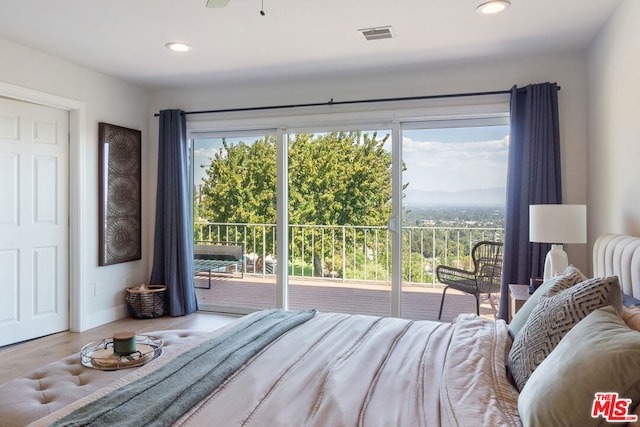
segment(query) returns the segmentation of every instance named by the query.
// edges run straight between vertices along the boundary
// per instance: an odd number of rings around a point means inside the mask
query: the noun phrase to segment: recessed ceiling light
[[[187,52],[191,50],[192,50],[192,46],[186,43],[182,42],[171,42],[164,45],[170,50],[176,52]]]
[[[509,7],[511,3],[507,0],[490,0],[492,1],[487,1],[479,5],[476,9],[477,12],[481,14],[494,14],[499,13],[503,11]]]

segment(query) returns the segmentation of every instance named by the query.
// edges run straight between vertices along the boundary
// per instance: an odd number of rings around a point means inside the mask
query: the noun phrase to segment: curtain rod
[[[209,114],[235,112],[286,109],[307,107],[330,106],[339,105],[360,104],[390,102],[435,99],[492,95],[507,94],[511,93],[511,90],[499,90],[495,91],[473,92],[449,94],[416,96],[408,97],[381,98],[341,101],[334,101],[332,97],[328,102],[297,104],[277,105],[254,107],[247,107],[223,109],[194,111],[184,112],[185,115],[198,114]],[[158,117],[160,113],[155,113],[154,116]],[[557,89],[560,90],[560,85]]]

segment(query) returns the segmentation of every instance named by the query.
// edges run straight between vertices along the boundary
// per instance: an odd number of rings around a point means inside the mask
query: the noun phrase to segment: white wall
[[[149,94],[146,90],[0,38],[0,82],[33,91],[79,101],[84,107],[82,122],[76,128],[85,134],[78,136],[79,150],[83,157],[77,160],[84,168],[77,168],[77,163],[71,166],[83,171],[79,177],[85,190],[83,194],[71,194],[71,198],[81,206],[82,228],[78,240],[82,242],[79,257],[82,283],[72,283],[72,293],[79,296],[78,301],[81,307],[77,317],[72,315],[73,327],[84,330],[125,316],[124,296],[126,286],[148,282],[150,256],[147,245],[143,249],[143,260],[102,267],[98,267],[98,178],[97,174],[98,160],[98,122],[104,122],[142,130],[143,159],[145,159],[150,148],[147,142],[149,135]],[[148,183],[143,181],[143,221],[152,215],[147,189]],[[150,240],[146,227],[143,231],[143,242]],[[143,175],[148,170],[148,164],[143,161]],[[78,309],[72,305],[71,310]]]
[[[395,71],[382,69],[356,75],[337,75],[257,82],[253,81],[230,82],[214,86],[169,89],[153,92],[151,99],[152,112],[169,108],[179,108],[188,111],[272,105],[326,102],[332,98],[336,101],[372,98],[402,97],[424,95],[501,90],[509,89],[515,84],[519,86],[549,81],[559,83],[561,90],[559,95],[563,168],[563,190],[565,203],[587,203],[586,143],[587,139],[587,87],[586,56],[580,53],[570,53],[563,55],[554,55],[460,64],[454,67]],[[571,245],[567,249],[571,262],[580,267],[587,269],[587,245]],[[157,119],[151,124],[152,141],[157,141]],[[188,116],[188,120],[196,120],[198,116]],[[282,115],[291,114],[289,110],[283,110]]]
[[[621,233],[640,236],[640,86],[638,82],[640,75],[640,28],[637,21],[640,16],[640,3],[636,0],[624,0],[591,46],[588,57],[589,121],[589,177],[588,184],[590,240],[603,233]]]

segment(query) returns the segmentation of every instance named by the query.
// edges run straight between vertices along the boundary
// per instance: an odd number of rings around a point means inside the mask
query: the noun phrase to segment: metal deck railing
[[[383,283],[391,281],[391,235],[386,226],[289,225],[289,258],[286,265],[290,277],[314,277],[328,280],[374,282]],[[435,269],[440,263],[467,269],[473,269],[470,253],[474,244],[483,240],[502,241],[503,229],[494,227],[428,226],[404,226],[402,230],[403,248],[403,283],[419,285],[436,285]],[[194,240],[201,242],[241,242],[245,248],[243,266],[245,274],[264,275],[275,274],[278,268],[284,268],[275,257],[277,244],[275,224],[217,223],[200,221],[195,224]]]

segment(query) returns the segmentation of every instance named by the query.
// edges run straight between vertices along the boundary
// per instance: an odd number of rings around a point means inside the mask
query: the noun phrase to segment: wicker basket
[[[139,319],[144,319],[160,317],[164,315],[166,303],[166,286],[160,285],[148,285],[143,286],[127,288],[126,303],[128,312],[131,317]]]

